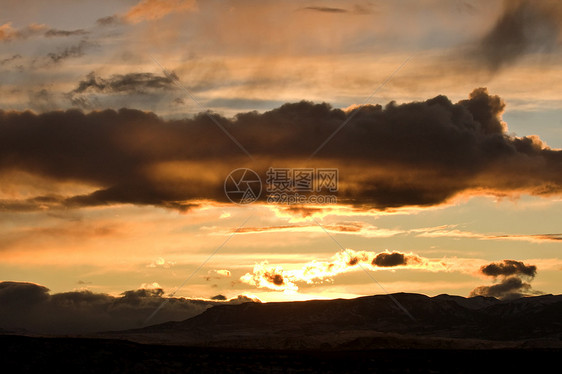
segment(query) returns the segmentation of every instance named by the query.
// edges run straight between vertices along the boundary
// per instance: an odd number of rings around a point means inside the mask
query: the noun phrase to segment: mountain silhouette
[[[133,330],[105,333],[100,336],[124,339],[144,343],[175,344],[195,346],[265,349],[359,349],[382,348],[437,348],[562,347],[562,295],[546,295],[505,300],[479,296],[468,298],[446,295],[431,297],[419,294],[397,293],[390,295],[377,295],[351,299],[315,300],[298,302],[246,303],[238,305],[221,305],[212,307],[199,315],[183,321],[165,323]],[[401,309],[395,301],[408,311],[412,318]]]

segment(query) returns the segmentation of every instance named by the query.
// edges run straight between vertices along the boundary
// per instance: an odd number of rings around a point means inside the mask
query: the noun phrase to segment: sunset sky
[[[558,1],[405,1],[360,1],[0,0],[0,280],[40,284],[54,293],[85,290],[117,296],[128,289],[162,288],[165,294],[193,298],[252,296],[264,301],[349,297],[396,292],[461,295],[492,294],[490,286],[506,284],[502,292],[523,294],[562,293],[562,4]],[[233,169],[249,168],[257,172],[264,185],[268,168],[331,168],[339,170],[337,204],[289,205],[268,203],[264,190],[258,201],[243,205],[231,203],[224,191],[224,181]],[[482,267],[494,262],[504,273],[485,272]],[[507,277],[520,276],[519,284],[506,285]]]

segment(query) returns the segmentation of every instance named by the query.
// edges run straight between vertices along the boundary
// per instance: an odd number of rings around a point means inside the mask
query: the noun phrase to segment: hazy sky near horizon
[[[265,301],[349,297],[387,292],[449,293],[467,296],[480,285],[481,294],[516,294],[562,293],[562,70],[562,5],[556,1],[245,1],[126,0],[76,1],[0,0],[0,280],[39,283],[54,292],[83,290],[114,295],[140,288],[163,288],[169,295],[187,280],[176,296],[195,297],[253,295]],[[337,168],[339,172],[338,204],[297,206],[270,204],[263,198],[243,206],[230,203],[224,192],[224,180],[234,168],[251,168],[264,178],[267,168]],[[505,272],[491,276],[480,269],[493,262]]]

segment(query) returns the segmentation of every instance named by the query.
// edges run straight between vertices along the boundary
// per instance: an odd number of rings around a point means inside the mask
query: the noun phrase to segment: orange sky
[[[254,295],[265,301],[356,296],[389,292],[449,293],[467,296],[476,287],[500,281],[480,274],[480,266],[507,258],[538,266],[531,288],[544,293],[561,293],[561,244],[562,106],[561,51],[562,7],[555,1],[495,1],[349,2],[251,1],[66,1],[8,1],[0,17],[0,217],[0,280],[35,282],[58,292],[80,289],[113,294],[144,287],[159,287],[186,297]],[[229,202],[222,185],[232,169],[249,167],[261,173],[272,167],[299,168],[305,167],[339,169],[338,204],[295,206],[269,204],[264,200],[241,206]],[[406,255],[407,263],[385,267],[372,264],[380,253]],[[329,134],[330,142],[312,158],[308,158]],[[361,254],[357,265],[349,265],[349,254]]]

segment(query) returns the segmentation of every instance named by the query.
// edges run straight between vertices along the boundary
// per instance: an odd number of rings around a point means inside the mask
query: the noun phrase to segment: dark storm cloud
[[[372,265],[382,267],[392,267],[402,265],[406,265],[408,261],[407,256],[402,253],[396,252],[390,253],[378,253],[372,261]]]
[[[474,51],[475,55],[483,59],[489,69],[495,70],[514,62],[528,53],[552,51],[558,45],[561,34],[562,16],[562,5],[559,1],[545,0],[512,0],[504,2],[504,8],[502,13],[491,30],[481,39],[479,47]]]
[[[500,276],[523,275],[533,278],[536,274],[536,266],[532,265],[525,265],[522,261],[508,260],[503,260],[503,262],[497,263],[492,263],[481,267],[480,272],[485,275],[496,277]]]
[[[6,210],[58,207],[75,207],[125,203],[157,205],[181,210],[189,210],[201,199],[228,202],[223,189],[225,177],[234,169],[245,166],[256,170],[263,180],[269,167],[322,167],[339,168],[338,202],[365,208],[385,209],[406,206],[429,206],[442,203],[464,191],[481,191],[500,195],[526,193],[538,195],[549,195],[562,193],[562,151],[549,149],[536,137],[514,137],[509,135],[501,117],[504,106],[502,100],[481,88],[473,91],[468,99],[454,104],[442,95],[423,102],[369,106],[348,113],[328,105],[305,102],[287,104],[262,114],[255,112],[242,113],[231,119],[214,114],[202,113],[191,119],[163,120],[152,113],[126,109],[86,113],[76,110],[41,113],[0,111],[0,175],[14,171],[23,171],[54,182],[74,181],[98,188],[92,193],[75,196],[37,196],[22,200],[3,200],[0,204]],[[144,90],[167,88],[171,83],[164,78],[146,74],[122,75],[103,80],[93,74],[78,86],[75,92]],[[310,160],[305,161],[351,114],[354,118]],[[222,126],[251,153],[256,161],[252,163],[215,123]],[[261,199],[265,201],[267,193],[262,193]]]
[[[533,290],[530,284],[522,279],[532,280],[535,277],[537,269],[535,265],[527,265],[520,261],[512,260],[504,260],[501,262],[491,263],[480,268],[480,273],[487,276],[493,277],[498,283],[491,286],[480,286],[471,291],[470,296],[486,296],[495,297],[501,299],[509,299],[527,296],[540,294],[541,292]]]
[[[13,282],[0,282],[0,328],[8,330],[23,329],[33,332],[62,334],[71,333],[81,333],[138,328],[141,324],[164,300],[168,301],[150,323],[156,324],[172,320],[183,320],[199,314],[208,308],[225,302],[232,303],[252,302],[253,300],[245,296],[240,296],[230,300],[204,300],[177,298],[165,298],[162,289],[144,289],[127,291],[116,297],[105,294],[94,293],[89,291],[77,291],[53,294],[49,294],[47,287],[31,283]]]

